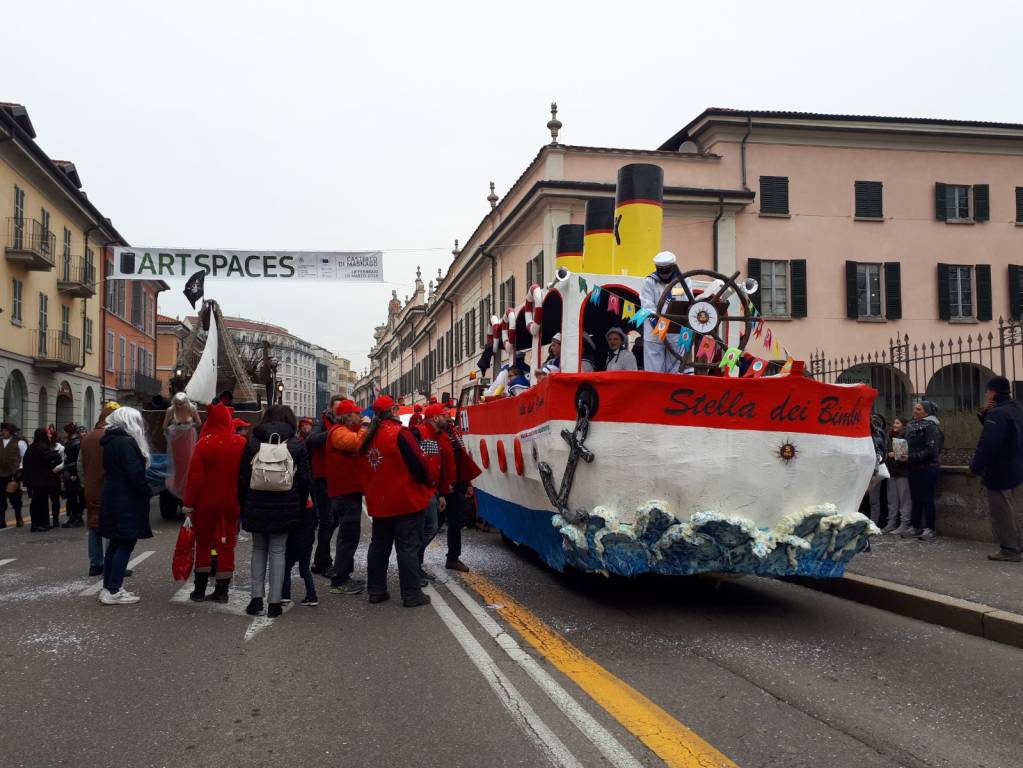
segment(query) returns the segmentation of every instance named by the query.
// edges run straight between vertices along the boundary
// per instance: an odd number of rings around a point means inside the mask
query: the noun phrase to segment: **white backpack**
[[[268,442],[260,444],[257,454],[253,457],[250,484],[250,489],[263,491],[286,492],[292,490],[294,479],[294,461],[286,444],[282,442],[279,433],[273,433],[270,437]]]

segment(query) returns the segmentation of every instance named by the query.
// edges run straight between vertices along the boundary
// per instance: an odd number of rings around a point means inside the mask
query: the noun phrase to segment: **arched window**
[[[95,424],[97,417],[95,402],[95,395],[91,385],[85,390],[82,418],[82,423],[86,428],[90,428]]]
[[[48,409],[48,397],[46,387],[40,387],[38,398],[38,427],[45,428],[48,424],[48,417],[47,413]]]
[[[25,380],[20,371],[12,370],[5,383],[3,398],[3,421],[11,423],[20,428],[25,428],[25,410],[27,398],[27,388]]]

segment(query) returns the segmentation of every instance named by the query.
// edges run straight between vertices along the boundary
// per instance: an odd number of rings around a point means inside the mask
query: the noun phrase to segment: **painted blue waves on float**
[[[477,490],[480,514],[512,540],[536,551],[545,562],[560,571],[569,565],[581,570],[630,576],[645,573],[688,575],[709,571],[774,576],[842,577],[846,563],[866,547],[870,536],[879,532],[869,519],[858,513],[838,515],[832,505],[821,505],[790,514],[771,530],[760,529],[745,518],[703,511],[682,522],[663,510],[663,505],[653,501],[638,510],[635,523],[620,523],[613,512],[597,507],[583,523],[571,524],[557,514],[528,508]]]

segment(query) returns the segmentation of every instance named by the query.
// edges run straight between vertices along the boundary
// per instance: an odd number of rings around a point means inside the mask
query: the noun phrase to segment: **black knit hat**
[[[1000,376],[996,376],[989,380],[986,389],[1001,395],[1009,395],[1011,391],[1010,383],[1007,378]]]

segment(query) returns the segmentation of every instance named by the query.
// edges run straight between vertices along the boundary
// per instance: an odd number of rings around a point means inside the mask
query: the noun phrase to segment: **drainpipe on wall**
[[[450,299],[445,297],[441,297],[441,300],[449,305],[451,333],[451,340],[454,341],[454,327],[455,307],[454,302]],[[455,373],[454,356],[452,351],[451,356],[452,362],[450,374],[451,378],[451,396],[455,398]],[[444,353],[449,354],[448,350],[446,348]]]
[[[484,248],[480,247],[479,252],[491,261],[491,302],[490,306],[493,315],[493,310],[497,305],[496,268],[496,256],[488,252]],[[485,321],[489,326],[490,318],[485,318]],[[503,307],[499,308],[503,311]]]
[[[743,189],[749,191],[747,180],[747,143],[752,131],[752,117],[747,115],[747,130],[741,142],[741,163],[742,185]]]
[[[81,363],[80,367],[84,370],[86,363],[86,345],[87,307],[87,299],[82,298],[82,340]],[[101,341],[100,346],[101,355],[98,375],[100,380],[100,400],[102,403],[104,380],[104,364],[105,358],[102,356],[105,351],[103,347],[103,341]],[[100,225],[92,225],[85,230],[84,235],[84,250],[82,256],[84,265],[85,253],[88,249],[89,237],[91,232],[100,229]],[[101,339],[105,339],[105,335],[102,320],[102,310],[100,316],[101,321],[99,329],[93,331],[99,330]],[[97,290],[99,290],[100,282],[101,281],[97,280]]]
[[[718,224],[723,215],[723,194],[719,194],[719,207],[718,212],[713,222],[713,267],[714,271],[719,271],[719,241]]]

